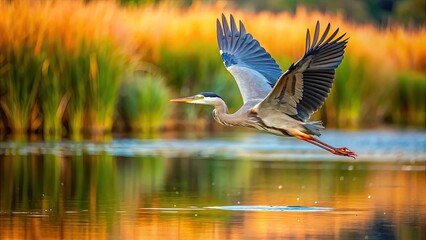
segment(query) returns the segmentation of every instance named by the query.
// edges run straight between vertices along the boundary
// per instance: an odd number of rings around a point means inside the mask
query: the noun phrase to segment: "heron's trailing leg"
[[[336,148],[321,141],[316,138],[306,134],[302,133],[298,133],[298,134],[293,135],[297,138],[305,141],[324,149],[336,155],[351,157],[355,159],[358,156],[354,152],[345,147],[340,148]]]

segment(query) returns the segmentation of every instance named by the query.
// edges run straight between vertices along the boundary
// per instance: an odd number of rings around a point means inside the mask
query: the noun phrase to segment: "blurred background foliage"
[[[236,0],[232,1],[222,1],[232,5],[236,8],[252,11],[267,11],[277,13],[284,11],[292,13],[296,13],[298,7],[303,7],[310,11],[319,11],[323,13],[342,15],[349,20],[355,21],[359,23],[374,23],[378,25],[386,25],[390,23],[395,23],[419,26],[423,25],[426,19],[425,12],[425,2],[422,0],[371,0],[367,1],[353,0],[338,1],[318,0],[266,0],[262,1],[254,0]],[[163,2],[176,3],[181,6],[186,7],[194,3],[199,2],[207,4],[215,4],[218,0],[128,0],[120,0],[121,5],[131,5],[136,6],[146,4],[153,4]]]
[[[1,1],[2,16],[0,22],[0,133],[40,132],[47,136],[78,135],[82,132],[96,134],[120,130],[154,132],[162,129],[193,128],[199,129],[218,128],[212,121],[209,108],[169,104],[168,98],[195,94],[202,91],[215,91],[227,101],[231,111],[235,111],[242,103],[237,86],[223,65],[217,50],[215,21],[222,13],[231,14],[244,22],[248,31],[272,54],[283,70],[302,56],[306,28],[312,28],[318,19],[323,25],[331,21],[333,29],[339,27],[351,37],[342,65],[338,68],[334,87],[324,107],[314,115],[312,119],[323,119],[327,127],[355,128],[388,125],[425,127],[426,55],[425,2],[416,0],[344,1],[340,2],[303,0],[297,1],[170,1],[147,0],[85,1],[23,0],[19,1]]]

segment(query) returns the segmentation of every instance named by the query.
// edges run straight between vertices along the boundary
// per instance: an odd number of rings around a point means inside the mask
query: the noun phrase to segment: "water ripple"
[[[332,208],[318,207],[293,206],[214,206],[210,207],[206,207],[206,208],[211,209],[223,210],[236,211],[277,211],[281,212],[285,211],[292,212],[307,212],[330,211],[334,210]]]

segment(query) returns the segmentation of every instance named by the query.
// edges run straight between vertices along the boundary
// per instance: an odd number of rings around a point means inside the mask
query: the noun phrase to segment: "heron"
[[[331,89],[335,75],[335,70],[342,61],[345,49],[349,38],[345,38],[346,33],[339,35],[339,27],[330,35],[330,22],[320,35],[320,24],[317,20],[312,41],[308,27],[306,35],[305,51],[302,57],[284,72],[272,57],[247,30],[240,19],[239,30],[231,13],[230,18],[230,25],[223,13],[221,22],[217,18],[217,39],[219,47],[219,52],[226,68],[236,81],[243,99],[243,106],[234,113],[228,113],[228,107],[224,100],[218,94],[211,92],[203,92],[193,96],[171,99],[172,102],[179,102],[195,104],[210,105],[214,107],[213,118],[219,123],[225,126],[240,126],[253,128],[276,135],[294,137],[312,144],[338,155],[356,158],[357,154],[346,147],[337,148],[323,142],[314,136],[321,136],[320,131],[325,129],[320,121],[308,121],[311,115],[323,105]]]

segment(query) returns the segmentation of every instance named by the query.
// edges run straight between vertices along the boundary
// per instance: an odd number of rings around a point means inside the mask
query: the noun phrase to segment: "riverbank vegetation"
[[[323,119],[328,127],[367,127],[385,124],[425,127],[426,59],[426,30],[424,26],[409,29],[398,25],[390,25],[384,29],[368,24],[361,25],[345,20],[342,16],[311,12],[299,7],[294,14],[283,12],[275,13],[238,10],[221,3],[211,5],[195,3],[184,8],[178,7],[171,2],[133,6],[122,6],[114,2],[54,1],[1,1],[2,16],[0,22],[0,132],[24,133],[29,131],[55,135],[110,132],[121,127],[148,132],[177,126],[179,122],[209,125],[211,109],[168,104],[168,98],[194,94],[201,91],[215,91],[229,103],[231,112],[241,105],[241,97],[231,75],[224,68],[217,49],[215,21],[223,12],[243,21],[246,27],[274,57],[284,70],[301,56],[304,50],[306,27],[313,29],[317,20],[321,21],[323,30],[329,21],[334,29],[338,27],[350,37],[344,61],[337,71],[335,84],[325,106],[312,118]]]

